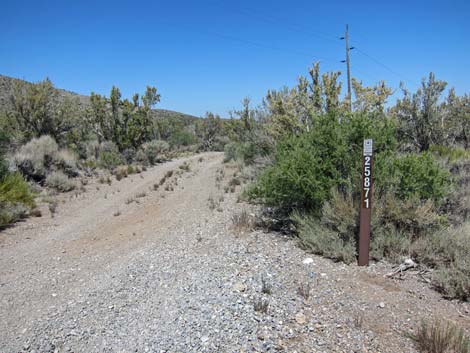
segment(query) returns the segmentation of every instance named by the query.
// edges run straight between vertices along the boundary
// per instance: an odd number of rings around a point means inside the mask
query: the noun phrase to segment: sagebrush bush
[[[356,241],[358,226],[358,208],[355,204],[351,194],[343,195],[333,188],[331,199],[323,204],[320,217],[314,214],[306,215],[302,215],[297,212],[293,213],[292,218],[297,225],[300,242],[302,246],[317,254],[340,261],[350,263],[354,261],[356,257]]]
[[[226,163],[237,159],[236,151],[237,149],[237,144],[234,142],[230,142],[224,146],[224,162]]]
[[[459,226],[446,228],[428,235],[417,240],[413,246],[413,255],[419,262],[435,269],[433,273],[433,283],[435,287],[447,296],[451,298],[458,298],[467,301],[470,297],[470,260],[468,255],[470,254],[470,222],[466,222]]]
[[[51,136],[42,136],[39,138],[34,138],[26,144],[21,147],[14,157],[14,162],[23,175],[24,175],[28,178],[38,181],[44,180],[48,172],[52,166],[59,149],[58,145]]]
[[[445,203],[441,207],[442,212],[448,215],[449,222],[454,225],[461,224],[470,218],[470,158],[461,158],[448,163],[447,166],[451,173],[454,180],[454,187],[451,193],[447,198]]]
[[[166,141],[158,140],[152,140],[152,141],[145,143],[140,147],[146,157],[146,159],[151,166],[166,159],[167,158],[167,154],[169,150],[169,145]]]
[[[46,135],[39,138],[34,138],[29,142],[21,147],[14,156],[13,160],[18,169],[23,175],[29,179],[40,182],[44,181],[48,173],[53,170],[60,170],[72,177],[78,176],[78,172],[75,154],[66,149],[60,149],[52,137]]]
[[[401,263],[404,258],[409,258],[411,246],[411,237],[404,232],[396,229],[393,225],[391,226],[384,226],[380,228],[376,228],[373,232],[371,238],[370,251],[371,257],[377,260],[387,259],[390,261],[397,263]]]
[[[349,237],[344,238],[337,232],[327,227],[315,216],[307,216],[294,213],[292,217],[297,226],[300,245],[304,248],[315,254],[321,255],[338,261],[343,261],[346,263],[350,263],[356,260],[356,249],[354,237],[354,234],[349,234]]]
[[[68,176],[63,173],[59,171],[55,171],[50,174],[46,177],[46,181],[45,184],[49,187],[61,192],[65,192],[73,190],[76,186],[69,178]]]
[[[373,229],[385,228],[391,225],[399,231],[407,233],[413,240],[434,231],[442,224],[445,223],[445,217],[440,215],[433,201],[429,199],[422,201],[416,196],[409,199],[400,199],[392,194],[388,193],[377,200],[372,207],[373,211]]]

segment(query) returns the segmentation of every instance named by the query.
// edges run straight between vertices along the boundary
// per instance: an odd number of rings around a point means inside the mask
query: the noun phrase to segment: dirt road
[[[233,194],[226,187],[236,167],[223,165],[221,153],[207,153],[166,163],[108,185],[94,181],[85,186],[86,192],[64,194],[54,216],[43,206],[43,217],[30,219],[0,233],[0,352],[250,352],[254,351],[317,352],[414,352],[413,343],[402,334],[416,325],[423,316],[434,314],[456,318],[467,326],[467,317],[457,315],[468,308],[462,304],[444,301],[426,285],[411,279],[398,283],[382,278],[387,266],[378,265],[365,269],[339,264],[303,253],[292,239],[258,231],[240,234],[233,230],[232,217],[243,209],[251,213],[251,207],[237,202],[240,185]]]

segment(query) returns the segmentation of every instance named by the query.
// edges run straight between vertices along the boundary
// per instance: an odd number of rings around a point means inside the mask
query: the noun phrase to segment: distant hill
[[[14,82],[21,81],[30,84],[33,83],[22,80],[2,75],[0,75],[0,111],[7,111],[11,108],[10,97],[13,92]],[[170,118],[179,120],[185,124],[183,125],[188,125],[199,118],[191,115],[164,109],[155,109],[153,110],[155,118],[160,119],[166,119]],[[63,97],[78,98],[79,103],[82,108],[86,108],[90,103],[89,96],[82,95],[69,91],[57,88],[60,96]]]

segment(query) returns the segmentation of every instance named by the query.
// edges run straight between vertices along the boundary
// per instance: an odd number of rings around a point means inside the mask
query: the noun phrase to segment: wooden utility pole
[[[351,112],[352,108],[352,97],[351,88],[350,67],[350,53],[349,40],[349,36],[348,25],[346,24],[345,40],[346,48],[346,55],[347,75],[347,79],[348,97],[348,101],[349,109]]]

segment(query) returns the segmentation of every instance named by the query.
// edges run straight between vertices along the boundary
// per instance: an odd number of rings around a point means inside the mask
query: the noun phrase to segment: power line
[[[371,60],[385,69],[391,73],[395,75],[405,81],[409,83],[413,83],[413,81],[394,70],[387,65],[382,62],[374,57],[368,54],[363,50],[362,50],[356,46],[355,49],[361,54]]]
[[[210,30],[202,30],[198,28],[190,28],[189,26],[185,25],[176,24],[165,21],[161,21],[161,23],[164,23],[170,26],[176,27],[179,29],[184,28],[189,31],[194,32],[205,35],[218,37],[222,39],[229,40],[233,42],[237,42],[248,45],[265,49],[292,54],[304,57],[308,57],[310,59],[314,58],[320,61],[333,61],[336,59],[320,56],[318,56],[305,51],[298,50],[286,48],[268,44],[246,39],[231,35],[225,34]]]
[[[236,7],[238,8],[228,8],[226,3],[215,1],[217,5],[233,11],[233,10],[239,13],[263,20],[264,22],[271,23],[278,25],[283,22],[284,28],[294,32],[301,33],[312,36],[322,39],[331,41],[337,44],[337,39],[336,37],[317,30],[313,31],[310,29],[298,24],[289,24],[285,18],[270,16],[263,14],[259,14],[259,12],[251,8],[246,7],[244,8]]]
[[[302,51],[294,50],[266,44],[237,37],[230,35],[223,34],[211,31],[212,32],[200,31],[200,33],[208,34],[216,36],[225,39],[255,46],[262,48],[267,49],[284,52],[288,52],[294,54],[310,58],[311,59],[312,57],[316,59],[329,61],[335,59],[319,56],[315,56],[309,53]]]

